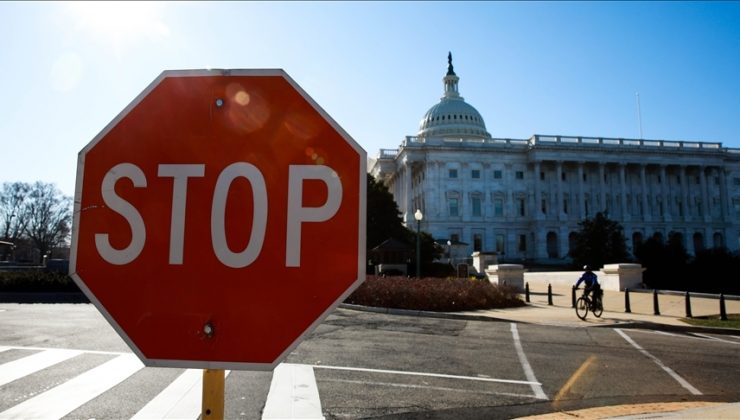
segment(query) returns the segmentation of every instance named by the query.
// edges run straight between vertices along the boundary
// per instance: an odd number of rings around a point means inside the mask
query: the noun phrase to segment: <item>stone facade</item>
[[[444,78],[445,96],[424,115],[417,136],[407,136],[397,149],[382,149],[370,166],[371,174],[388,185],[408,226],[415,224],[413,213],[419,208],[423,214],[421,228],[443,244],[449,241],[467,243],[466,256],[478,251],[498,252],[500,260],[511,262],[528,260],[546,263],[566,263],[573,233],[579,230],[578,223],[602,211],[622,225],[630,250],[638,242],[657,234],[666,238],[670,232],[679,232],[690,255],[702,248],[723,246],[736,251],[740,245],[740,149],[726,148],[721,143],[548,135],[534,135],[528,139],[504,139],[490,137],[479,114],[460,97],[450,57],[448,72]]]

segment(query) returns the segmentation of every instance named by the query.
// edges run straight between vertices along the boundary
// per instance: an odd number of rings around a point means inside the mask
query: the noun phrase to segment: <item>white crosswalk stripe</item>
[[[274,370],[270,389],[261,420],[290,419],[306,419],[323,420],[319,394],[315,378],[313,367],[308,365],[280,363]]]
[[[20,359],[5,363],[0,371],[0,386],[1,386],[33,373],[74,357],[82,353],[81,351],[69,350],[46,350]]]
[[[0,419],[59,419],[89,401],[118,384],[144,367],[137,357],[132,354],[118,356],[103,364],[85,372],[74,378],[58,386],[25,401],[1,413]]]
[[[201,407],[203,376],[203,371],[200,369],[188,369],[138,412],[131,419],[195,419],[201,414]],[[226,378],[231,371],[225,371]]]

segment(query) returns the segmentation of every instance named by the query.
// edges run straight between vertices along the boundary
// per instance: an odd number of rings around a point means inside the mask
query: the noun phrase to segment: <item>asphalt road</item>
[[[676,401],[740,401],[740,335],[672,333],[636,328],[572,328],[494,321],[475,321],[393,315],[338,309],[289,355],[284,365],[308,369],[317,392],[318,412],[328,419],[361,418],[404,419],[426,418],[471,419],[505,418],[608,405]],[[159,404],[167,394],[176,401],[168,413],[173,417],[197,417],[201,396],[193,391],[199,382],[199,372],[182,369],[141,368],[124,343],[92,305],[25,305],[1,304],[0,309],[0,418],[24,417],[57,409],[65,412],[56,417],[110,419],[129,418]],[[261,419],[268,401],[276,401],[278,391],[271,391],[272,372],[230,372],[226,380],[226,418]]]

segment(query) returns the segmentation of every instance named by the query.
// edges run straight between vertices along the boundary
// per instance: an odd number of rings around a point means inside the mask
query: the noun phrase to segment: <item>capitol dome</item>
[[[479,112],[472,106],[464,101],[464,98],[459,95],[458,86],[459,79],[453,71],[451,52],[448,56],[448,70],[444,80],[445,92],[439,103],[431,107],[420,121],[417,137],[448,137],[477,138],[486,139],[491,137],[486,129],[484,121]]]

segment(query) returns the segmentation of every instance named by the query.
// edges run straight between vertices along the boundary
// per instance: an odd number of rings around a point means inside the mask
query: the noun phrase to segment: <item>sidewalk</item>
[[[527,307],[465,312],[465,314],[544,325],[580,327],[609,326],[631,324],[645,324],[670,328],[679,327],[702,329],[704,327],[695,327],[682,321],[686,316],[686,306],[685,295],[658,294],[658,308],[661,315],[654,315],[653,293],[649,291],[633,291],[629,292],[630,313],[625,312],[625,292],[613,291],[604,291],[604,312],[601,318],[596,318],[590,311],[585,321],[578,319],[572,306],[572,288],[565,286],[552,286],[552,305],[548,305],[548,284],[544,282],[530,282],[530,302]],[[690,296],[692,317],[715,315],[720,314],[719,299]],[[732,300],[724,300],[727,314],[740,313],[740,301]],[[582,291],[580,288],[576,293],[576,299],[581,295]]]

